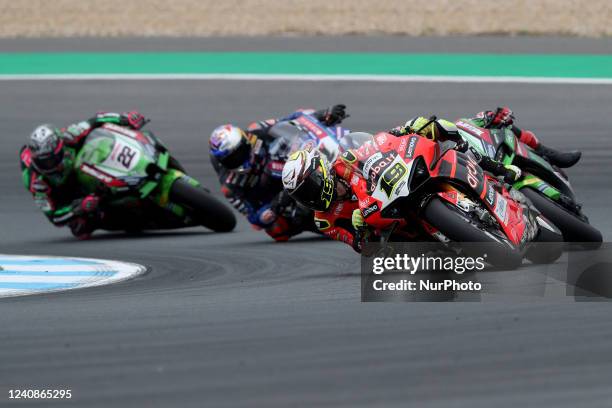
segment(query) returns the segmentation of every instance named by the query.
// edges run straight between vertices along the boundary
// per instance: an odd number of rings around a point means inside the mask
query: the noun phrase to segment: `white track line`
[[[41,256],[26,256],[4,255],[0,254],[0,298],[76,289],[95,286],[106,285],[130,279],[146,272],[146,268],[141,265],[130,263],[109,260],[85,258]]]
[[[409,75],[323,75],[275,74],[44,74],[4,75],[0,74],[0,81],[27,81],[48,80],[59,81],[82,80],[224,80],[247,81],[345,81],[368,82],[430,82],[461,83],[516,83],[539,84],[577,84],[612,85],[612,78],[578,78],[544,77],[494,76],[431,76]]]

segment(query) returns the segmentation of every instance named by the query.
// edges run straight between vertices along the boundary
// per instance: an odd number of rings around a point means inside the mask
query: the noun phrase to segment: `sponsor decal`
[[[404,155],[405,158],[413,158],[413,157],[415,150],[419,137],[417,136],[413,136],[411,137],[410,137],[408,145],[406,151]]]
[[[395,157],[392,155],[386,157],[381,161],[373,166],[371,170],[370,179],[370,183],[374,183],[375,179],[379,173],[389,165],[393,161]]]
[[[335,215],[339,215],[342,211],[344,206],[344,202],[341,202],[337,204],[334,209],[334,213]]]
[[[390,199],[393,191],[398,184],[407,174],[408,169],[403,161],[399,161],[394,164],[387,170],[383,173],[381,183],[381,188]]]
[[[363,210],[362,211],[363,217],[366,218],[367,218],[380,209],[377,203],[373,203],[373,204]]]
[[[462,128],[464,130],[469,131],[469,132],[478,136],[482,136],[484,132],[484,131],[473,125],[465,122],[463,121],[459,121],[455,123],[457,126]]]
[[[376,136],[376,140],[377,144],[381,145],[385,143],[387,139],[387,138],[386,134],[382,133]]]
[[[496,205],[494,211],[495,214],[503,223],[505,225],[507,221],[507,208],[508,204],[506,199],[500,194],[498,194],[497,197]]]
[[[490,183],[488,183],[487,190],[486,200],[492,208],[495,202],[495,191],[493,185]]]
[[[357,159],[353,152],[349,150],[350,151],[345,151],[341,156],[342,160],[350,164],[354,163]]]
[[[357,186],[359,182],[360,179],[358,175],[354,174],[351,179],[350,185]]]
[[[478,177],[477,164],[472,157],[468,157],[467,169],[468,171],[467,179],[469,184],[472,188],[476,188],[478,184]]]
[[[261,139],[257,139],[257,140],[255,143],[253,150],[254,155],[258,155],[260,152],[262,148],[263,143]]]
[[[84,165],[81,165],[81,169],[84,173],[89,175],[101,181],[106,184],[110,184],[112,183],[114,179],[110,176],[86,164],[82,164]]]
[[[381,152],[377,152],[368,158],[365,162],[363,168],[363,173],[365,177],[368,177],[371,168],[374,163],[382,159],[383,157],[382,153]]]
[[[104,125],[104,128],[106,128],[126,136],[130,137],[134,139],[138,139],[138,133],[123,127],[113,124],[109,123]]]
[[[304,126],[307,130],[313,134],[319,139],[320,139],[324,138],[327,134],[322,128],[304,116],[302,116],[297,119],[297,121],[299,124]]]
[[[397,192],[401,191],[403,187],[407,184],[407,181],[405,180],[401,182],[397,185],[396,189],[396,193]]]
[[[406,138],[402,138],[397,150],[400,151],[404,150],[406,148],[407,144],[407,140]]]
[[[447,192],[443,192],[439,193],[440,196],[444,198],[448,201],[454,204],[456,204],[458,201],[457,192],[455,191],[449,191]]]
[[[281,172],[283,168],[284,164],[284,162],[280,161],[273,161],[268,164],[268,167],[271,171],[276,172]]]

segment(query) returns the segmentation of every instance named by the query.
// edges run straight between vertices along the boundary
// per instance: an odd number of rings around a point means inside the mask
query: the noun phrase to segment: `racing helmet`
[[[304,206],[316,211],[324,211],[329,208],[334,195],[335,187],[335,176],[327,159],[316,149],[309,149],[307,150],[299,150],[290,155],[283,168],[282,177],[283,186],[287,191],[291,197]]]
[[[246,134],[243,130],[235,126],[228,124],[215,128],[212,133],[209,140],[209,145],[210,153],[218,160],[220,164],[229,169],[235,169],[239,167],[249,160],[251,151],[251,147]]]
[[[32,162],[36,170],[44,174],[48,175],[61,172],[63,168],[64,155],[63,140],[59,135],[60,133],[59,129],[52,125],[48,124],[43,124],[34,129],[30,136],[28,146],[31,153]]]

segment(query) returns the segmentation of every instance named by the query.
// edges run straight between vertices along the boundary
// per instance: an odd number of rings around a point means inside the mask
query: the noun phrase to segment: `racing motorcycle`
[[[460,120],[455,123],[462,138],[481,154],[506,164],[513,164],[519,167],[523,172],[521,179],[514,183],[513,188],[521,191],[535,206],[542,214],[559,228],[563,234],[564,240],[569,242],[602,243],[602,234],[590,224],[588,218],[582,212],[581,205],[577,203],[575,195],[567,176],[562,170],[552,165],[528,146],[520,142],[511,130],[507,128],[495,129],[487,129],[478,127],[466,120]]]
[[[270,144],[269,151],[270,161],[268,165],[271,176],[277,179],[280,186],[282,186],[281,179],[283,166],[289,156],[295,151],[310,148],[316,148],[332,162],[337,158],[340,153],[355,146],[356,140],[343,138],[350,131],[340,126],[325,126],[313,116],[308,114],[304,114],[296,119],[289,121],[283,121],[276,124],[270,129],[269,134],[275,140]],[[315,224],[312,210],[302,206],[289,197],[287,193],[283,191],[273,205],[275,212],[292,221],[293,227],[297,230],[321,233]]]
[[[529,244],[533,242],[558,242],[562,240],[560,231],[536,210],[521,193],[515,190],[508,191],[500,180],[483,171],[471,155],[455,150],[456,143],[449,141],[438,143],[418,135],[410,135],[397,138],[384,132],[374,136],[363,133],[358,135],[362,140],[358,149],[343,153],[343,161],[353,164],[355,171],[351,184],[358,199],[360,208],[367,224],[377,229],[383,238],[393,240],[393,234],[409,228],[412,236],[417,235],[418,239],[439,241],[450,246],[454,242],[482,242],[491,247],[488,262],[496,266],[517,267],[525,257],[535,263],[552,262],[561,255],[562,247],[558,244],[543,251]]]
[[[94,193],[100,196],[103,212],[101,229],[129,231],[135,232],[150,229],[170,229],[201,225],[217,232],[231,231],[235,226],[236,220],[232,211],[203,188],[198,181],[185,174],[185,170],[151,131],[136,131],[112,124],[105,124],[88,135],[76,158],[75,166],[79,182],[85,193]]]

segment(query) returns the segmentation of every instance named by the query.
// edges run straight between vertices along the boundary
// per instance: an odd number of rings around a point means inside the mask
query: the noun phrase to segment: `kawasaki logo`
[[[456,125],[466,130],[475,135],[480,136],[484,133],[482,130],[468,123],[462,121],[458,121],[457,123],[456,121]]]
[[[105,184],[109,184],[113,182],[113,178],[100,171],[99,171],[88,165],[84,164],[81,166],[81,170],[85,173],[105,183]]]

